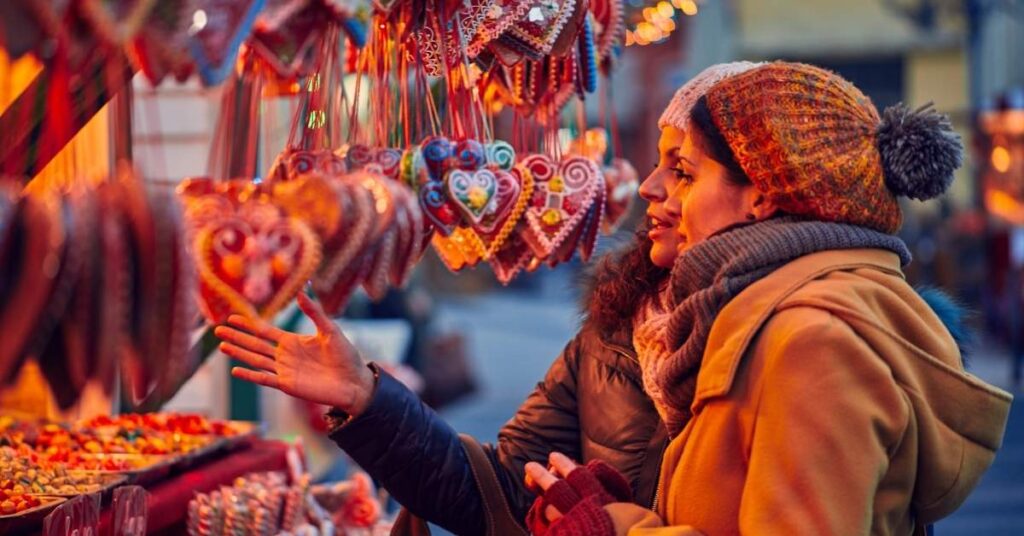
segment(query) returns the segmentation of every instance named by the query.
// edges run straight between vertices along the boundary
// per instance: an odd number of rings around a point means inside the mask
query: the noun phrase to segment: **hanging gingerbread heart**
[[[388,288],[388,279],[394,257],[394,252],[397,240],[397,228],[388,228],[382,238],[371,251],[366,254],[370,257],[370,268],[362,284],[363,288],[372,301],[378,301],[384,297]]]
[[[621,43],[625,34],[625,13],[623,0],[590,0],[590,10],[594,17],[594,30],[597,58],[599,64],[603,64],[611,55],[614,46]]]
[[[486,248],[477,235],[470,228],[456,227],[450,236],[433,235],[432,244],[439,257],[450,271],[457,272],[467,267],[475,267],[486,253]]]
[[[484,145],[487,165],[497,169],[508,171],[512,169],[515,165],[515,150],[509,143],[501,140],[495,140]]]
[[[530,0],[524,16],[507,30],[499,40],[502,44],[511,47],[537,59],[550,54],[554,45],[561,35],[563,31],[576,14],[577,2],[582,0]]]
[[[224,80],[234,67],[239,48],[244,40],[249,36],[258,13],[264,5],[265,0],[197,0],[198,3],[190,30],[189,50],[197,65],[202,82],[208,86],[218,85]]]
[[[343,181],[333,186],[338,189],[338,194],[342,204],[341,212],[342,218],[335,233],[325,237],[322,242],[323,252],[323,262],[314,280],[314,288],[318,293],[330,293],[343,272],[353,260],[362,253],[366,243],[378,240],[374,235],[376,228],[374,221],[376,217],[373,194],[369,190],[347,182]]]
[[[487,169],[480,169],[472,172],[459,169],[448,172],[445,182],[449,199],[459,210],[468,223],[472,226],[480,224],[489,208],[498,188],[498,180],[494,173]]]
[[[616,231],[624,216],[628,214],[635,200],[639,185],[638,173],[628,160],[620,158],[614,158],[611,165],[604,168],[607,194],[606,209],[606,214],[603,224],[603,233],[610,234]]]
[[[194,246],[200,277],[201,301],[203,312],[211,323],[221,324],[229,314],[235,313],[253,317],[270,318],[288,303],[315,272],[321,257],[320,246],[313,231],[299,219],[282,215],[274,205],[261,201],[251,201],[239,207],[235,214],[213,222],[199,231]]]
[[[570,157],[563,160],[556,169],[550,158],[545,155],[535,154],[525,157],[521,163],[534,176],[535,186],[533,198],[525,214],[526,226],[523,236],[538,258],[545,259],[561,245],[583,220],[597,196],[597,188],[601,187],[600,168],[591,160],[580,157]]]
[[[441,136],[429,136],[423,140],[420,146],[423,159],[431,179],[435,181],[441,181],[445,173],[449,168],[454,149],[452,142],[448,138]]]
[[[178,82],[185,82],[196,71],[196,64],[188,52],[189,28],[192,23],[198,0],[160,0],[153,8],[143,29],[138,34],[133,44],[142,71],[155,88],[167,74],[172,74]]]
[[[484,165],[486,161],[486,151],[483,144],[476,140],[472,139],[464,139],[457,142],[454,147],[453,152],[454,163],[457,168],[464,170],[474,170],[478,169]]]
[[[333,177],[344,174],[348,170],[348,166],[345,160],[330,150],[313,150],[287,149],[279,154],[274,163],[268,176],[276,180],[292,180],[308,174],[318,174],[329,177]]]
[[[75,402],[89,380],[93,378],[101,360],[99,342],[103,327],[99,322],[104,316],[102,310],[94,307],[102,301],[100,278],[102,266],[98,205],[95,192],[88,190],[74,195],[70,200],[72,231],[69,241],[77,243],[77,266],[71,276],[69,301],[44,349],[36,354],[51,384],[65,387],[54,391],[59,406],[66,409]]]
[[[577,79],[581,97],[586,93],[593,93],[597,88],[598,62],[597,52],[592,25],[593,19],[590,14],[586,14],[577,39],[577,64],[579,68]]]
[[[188,353],[188,334],[194,322],[191,295],[195,288],[192,257],[187,254],[184,225],[181,219],[180,207],[169,191],[147,188],[126,165],[118,169],[119,194],[127,223],[129,251],[133,252],[130,264],[137,298],[129,315],[128,334],[122,361],[122,385],[128,401],[134,404],[144,403],[152,398],[161,399],[166,395],[160,390],[166,378],[182,379],[186,373],[192,358]]]
[[[353,144],[346,149],[345,154],[345,158],[348,168],[353,171],[360,170],[373,161],[374,153],[373,149],[366,145],[362,144]]]
[[[391,284],[397,287],[401,287],[406,283],[422,253],[425,242],[423,238],[424,220],[417,201],[410,190],[401,184],[393,184],[392,189],[397,209],[396,218],[399,222],[394,257],[391,268],[390,279]]]
[[[507,285],[521,271],[528,265],[533,256],[532,250],[519,233],[513,232],[501,247],[490,256],[489,263],[498,281],[503,285]]]
[[[493,206],[480,225],[473,226],[487,246],[486,258],[490,259],[501,248],[520,222],[522,216],[532,196],[533,190],[533,182],[532,175],[523,168],[517,167],[510,172],[499,170],[495,172],[498,182],[497,192],[492,202]]]
[[[254,27],[253,33],[248,42],[257,56],[267,63],[279,78],[292,81],[310,74],[316,63],[315,45],[322,39],[328,23],[338,22],[334,15],[334,10],[318,1],[312,2],[308,0],[290,0],[286,2],[268,2],[267,8],[260,14]]]
[[[0,345],[0,380],[7,382],[20,370],[39,319],[46,307],[48,298],[56,282],[60,259],[66,238],[58,206],[43,202],[34,196],[24,195],[12,206],[7,238],[0,253],[0,273],[5,274],[0,280],[0,295],[5,296],[0,308],[0,319],[4,328],[3,341]]]
[[[425,217],[430,223],[441,235],[446,237],[451,235],[460,218],[458,211],[448,201],[443,181],[429,181],[420,187],[418,193],[419,203]]]
[[[371,172],[383,175],[394,180],[398,180],[402,157],[402,150],[391,148],[378,148],[373,150],[371,160],[367,165],[366,169]]]
[[[348,197],[334,177],[309,174],[295,180],[275,182],[272,186],[272,196],[275,203],[289,215],[303,220],[316,233],[322,244],[330,240],[340,231],[343,224],[343,214],[348,208]],[[323,253],[325,258],[329,255],[324,247]]]
[[[524,16],[531,5],[527,0],[489,0],[472,3],[478,5],[483,14],[482,19],[475,33],[471,38],[466,48],[467,54],[470,59],[477,57],[490,43],[497,39],[513,24]]]

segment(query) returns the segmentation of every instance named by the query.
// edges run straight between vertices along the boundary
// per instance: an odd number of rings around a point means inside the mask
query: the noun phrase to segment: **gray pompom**
[[[923,200],[931,199],[944,193],[952,183],[954,171],[961,166],[963,157],[963,146],[959,135],[953,130],[949,117],[934,110],[931,103],[912,111],[902,103],[885,109],[877,133],[877,146],[880,152],[885,181],[889,189],[897,195]]]

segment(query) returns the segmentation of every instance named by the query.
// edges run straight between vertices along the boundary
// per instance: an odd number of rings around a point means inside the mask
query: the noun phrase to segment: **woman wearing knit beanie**
[[[894,234],[902,221],[897,196],[926,200],[944,193],[961,161],[961,145],[947,118],[927,109],[889,108],[880,116],[868,98],[840,76],[813,66],[778,62],[758,67],[718,83],[697,101],[686,124],[673,124],[662,130],[662,164],[678,172],[680,180],[665,210],[679,213],[679,255],[658,306],[649,306],[633,332],[644,384],[672,438],[664,457],[654,512],[630,503],[628,488],[610,467],[593,461],[581,468],[560,453],[550,455],[551,472],[536,463],[526,466],[527,478],[544,491],[533,507],[558,519],[537,533],[605,535],[845,534],[922,535],[925,527],[955,510],[979,481],[1001,443],[1012,396],[965,373],[958,344],[932,308],[905,281],[901,268],[911,261],[907,247]]]
[[[665,210],[670,193],[680,181],[678,173],[664,163],[642,183],[640,194],[648,203],[648,221],[631,246],[604,259],[593,271],[582,327],[552,364],[542,381],[500,433],[498,444],[481,446],[460,437],[437,415],[388,373],[367,366],[315,302],[300,295],[299,306],[314,320],[319,333],[308,336],[289,334],[264,323],[233,319],[216,331],[225,352],[258,370],[233,369],[235,376],[285,391],[294,396],[334,406],[328,414],[331,438],[411,512],[458,534],[507,536],[523,532],[520,526],[534,498],[521,479],[524,463],[545,460],[550,451],[558,449],[583,462],[600,457],[626,476],[625,485],[636,503],[652,505],[667,434],[649,398],[640,387],[642,381],[631,334],[635,318],[652,307],[645,307],[665,286],[678,249],[678,210]],[[750,62],[717,65],[704,71],[679,90],[661,123],[686,124],[689,111],[700,96],[715,83],[757,66]],[[490,483],[479,475],[494,475]]]

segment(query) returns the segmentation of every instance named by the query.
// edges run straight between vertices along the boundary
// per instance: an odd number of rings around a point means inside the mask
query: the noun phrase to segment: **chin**
[[[674,247],[667,247],[654,243],[650,251],[650,260],[656,267],[669,269],[673,267],[676,256],[676,252]]]

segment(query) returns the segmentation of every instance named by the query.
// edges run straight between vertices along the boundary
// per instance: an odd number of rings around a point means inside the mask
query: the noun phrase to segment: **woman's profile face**
[[[654,265],[664,268],[672,268],[677,254],[678,235],[676,231],[679,221],[678,206],[675,212],[667,211],[665,205],[680,179],[672,169],[675,158],[675,152],[686,136],[683,131],[667,126],[662,132],[658,145],[659,161],[653,172],[644,179],[639,188],[639,194],[648,204],[646,216],[649,229],[648,236],[652,242],[650,260]]]
[[[769,216],[775,211],[752,184],[738,184],[730,179],[728,170],[704,152],[695,136],[700,134],[694,129],[690,129],[691,135],[685,135],[678,146],[668,152],[669,159],[663,162],[675,178],[675,185],[664,205],[664,212],[678,214],[675,237],[677,255],[702,242],[714,234],[738,224],[751,223]]]

